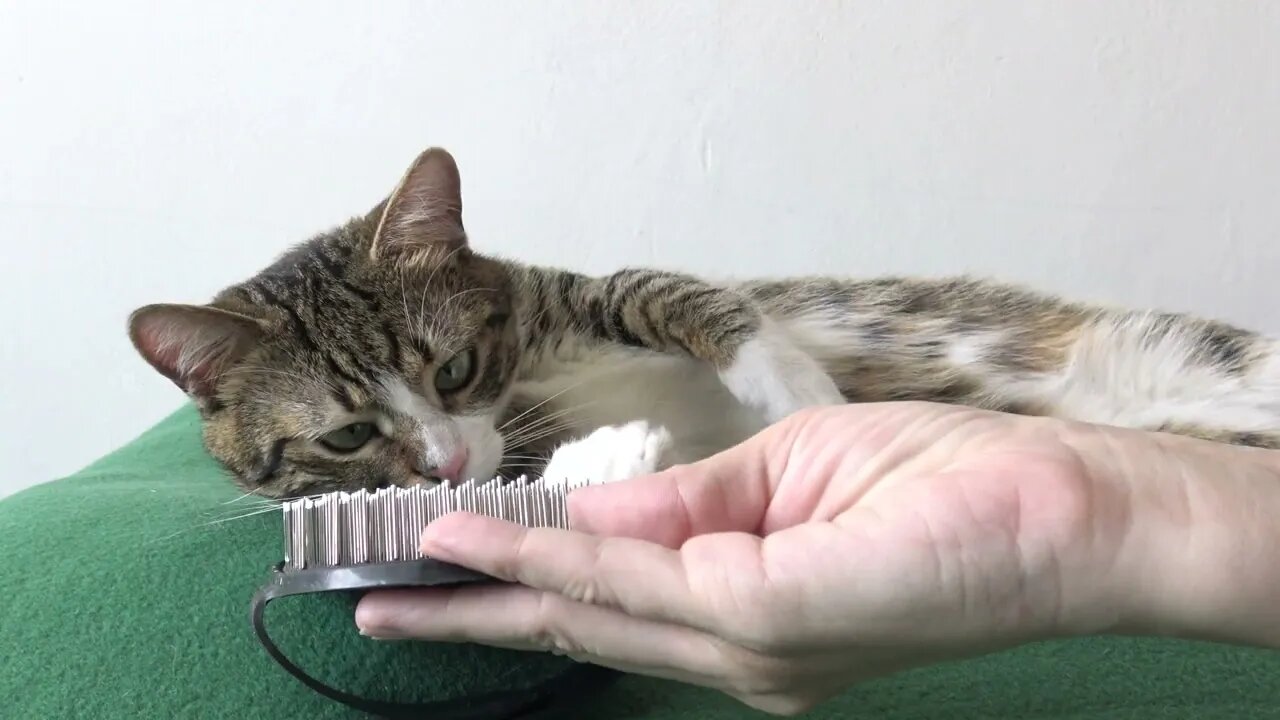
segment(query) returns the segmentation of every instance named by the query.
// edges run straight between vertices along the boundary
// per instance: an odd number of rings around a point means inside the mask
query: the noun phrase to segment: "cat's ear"
[[[455,255],[468,245],[463,225],[460,178],[456,162],[448,152],[439,148],[430,148],[419,155],[405,173],[396,188],[381,206],[381,212],[370,249],[370,256],[375,262],[385,260],[415,264],[433,264]]]
[[[140,308],[131,314],[129,320],[129,336],[136,349],[149,364],[191,396],[200,399],[211,398],[219,378],[262,339],[262,328],[256,320],[236,313],[208,306],[171,304],[155,304]]]

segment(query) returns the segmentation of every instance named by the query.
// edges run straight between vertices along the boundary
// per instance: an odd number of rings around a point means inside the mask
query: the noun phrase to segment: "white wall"
[[[150,301],[198,301],[261,266],[285,246],[375,203],[419,149],[437,143],[453,150],[462,166],[469,230],[482,249],[594,271],[643,262],[713,273],[982,273],[1100,300],[1191,310],[1279,332],[1280,201],[1280,3],[1266,1],[918,2],[441,3],[170,3],[124,1],[70,4],[9,0],[0,4],[0,236],[5,252],[0,288],[5,317],[0,350],[0,493],[63,474],[126,441],[182,402],[176,390],[134,355],[123,330],[128,311]]]

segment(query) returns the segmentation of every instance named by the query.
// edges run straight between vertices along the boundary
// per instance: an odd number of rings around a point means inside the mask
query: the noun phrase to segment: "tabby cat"
[[[418,156],[389,195],[371,211],[293,248],[260,273],[222,291],[207,305],[155,304],[130,315],[129,338],[145,360],[189,395],[202,414],[204,445],[245,490],[276,499],[320,492],[527,474],[608,482],[704,457],[806,406],[852,402],[927,400],[1184,434],[1239,445],[1280,447],[1280,341],[1222,323],[1180,314],[1132,311],[1071,303],[1018,288],[971,279],[842,279],[818,277],[719,283],[670,271],[628,268],[601,278],[487,256],[474,251],[463,228],[459,171],[451,155],[434,147]]]

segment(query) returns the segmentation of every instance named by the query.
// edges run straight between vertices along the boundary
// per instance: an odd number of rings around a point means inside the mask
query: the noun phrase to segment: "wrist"
[[[1280,647],[1280,451],[1240,447],[1169,434],[1107,429],[1081,432],[1077,447],[1101,498],[1118,506],[1094,509],[1116,520],[1110,533],[1097,533],[1093,539],[1093,602],[1087,617],[1099,625],[1094,631],[1171,637]]]

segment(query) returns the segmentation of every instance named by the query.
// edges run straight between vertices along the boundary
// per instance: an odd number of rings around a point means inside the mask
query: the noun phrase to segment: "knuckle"
[[[610,599],[601,580],[607,561],[606,557],[609,552],[609,540],[601,540],[592,544],[589,556],[570,577],[566,578],[560,593],[565,597],[583,604],[594,605],[605,603]]]
[[[796,676],[790,662],[768,655],[764,655],[747,650],[740,650],[725,660],[728,670],[728,678],[733,692],[743,695],[756,696],[784,696],[794,690]]]
[[[542,593],[531,624],[527,631],[528,639],[537,646],[558,655],[579,656],[584,652],[584,648],[567,630],[565,622],[566,604],[561,598],[549,593]]]
[[[504,553],[494,564],[497,575],[505,579],[523,583],[527,580],[522,570],[528,565],[527,561],[531,553],[529,531],[523,528],[516,537],[514,547],[510,553]]]
[[[567,581],[562,592],[565,597],[584,604],[593,605],[597,603],[601,596],[598,585],[592,579],[579,577]]]

